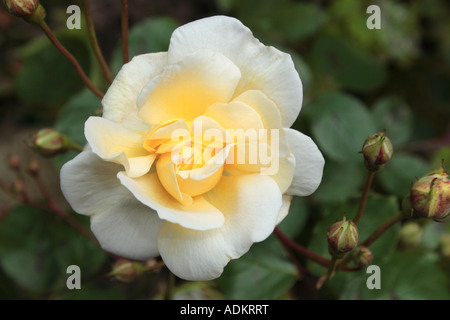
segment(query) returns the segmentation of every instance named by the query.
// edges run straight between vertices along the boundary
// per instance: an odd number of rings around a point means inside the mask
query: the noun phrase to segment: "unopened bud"
[[[443,164],[441,164],[441,168],[429,173],[415,182],[411,187],[410,198],[412,208],[418,215],[424,218],[428,218],[440,222],[444,221],[450,214],[450,181],[448,178],[448,173],[444,172],[443,168]]]
[[[20,157],[14,154],[10,154],[8,157],[8,163],[10,168],[15,171],[19,171],[21,166],[21,161]]]
[[[336,222],[329,228],[327,232],[327,236],[328,240],[330,253],[335,256],[340,257],[344,254],[350,251],[357,246],[358,242],[358,233],[356,224],[351,220],[346,220],[345,215],[343,219],[344,220]]]
[[[70,140],[66,136],[55,130],[48,128],[39,130],[33,137],[30,146],[41,155],[49,157],[66,152],[70,147]]]
[[[355,263],[358,268],[364,268],[368,266],[372,263],[373,257],[373,255],[371,251],[368,247],[362,246],[358,246],[358,250],[354,256],[353,255],[353,259]]]
[[[370,171],[377,171],[386,163],[392,158],[393,154],[393,146],[391,142],[387,136],[386,137],[384,131],[368,137],[365,141],[363,145],[362,151],[365,161],[366,168]]]
[[[26,190],[25,182],[23,180],[19,179],[18,179],[14,181],[12,185],[12,190],[15,194],[20,195],[20,194],[24,194]]]
[[[112,270],[109,274],[109,276],[113,277],[121,282],[128,283],[134,280],[134,279],[145,271],[145,267],[141,263],[132,261],[125,259],[120,259],[113,265]]]
[[[412,249],[418,246],[422,240],[423,234],[423,229],[418,223],[413,221],[409,221],[404,224],[400,229],[399,244],[400,249],[407,250]]]
[[[31,174],[33,176],[37,176],[39,174],[40,166],[39,162],[37,160],[33,159],[29,161],[27,169],[29,174]]]
[[[39,4],[39,0],[3,0],[4,3],[9,13],[16,16],[21,17],[26,17],[30,16],[34,13],[37,8]]]

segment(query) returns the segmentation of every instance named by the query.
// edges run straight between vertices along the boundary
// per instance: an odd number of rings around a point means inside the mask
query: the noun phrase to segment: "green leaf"
[[[87,89],[86,89],[81,92],[70,99],[60,110],[54,126],[55,129],[68,136],[71,141],[81,146],[85,146],[86,142],[84,134],[84,124],[87,119],[94,114],[95,110],[101,110],[101,103],[100,99]],[[55,158],[57,166],[60,167],[66,162],[73,158],[78,153],[74,151],[69,151],[67,153],[60,155]]]
[[[103,265],[107,257],[106,253],[51,213],[27,206],[21,206],[14,209],[0,224],[0,265],[7,276],[22,287],[32,292],[40,293],[47,292],[56,288],[65,288],[67,276],[66,271],[69,265],[78,265],[81,269],[82,280],[97,273]]]
[[[344,201],[358,192],[363,182],[364,176],[367,171],[363,165],[357,165],[352,162],[348,164],[340,162],[331,161],[326,161],[324,169],[322,181],[319,187],[313,196],[321,203],[330,203]]]
[[[386,73],[382,65],[378,63],[375,59],[363,50],[353,43],[342,37],[329,35],[324,35],[317,38],[310,53],[313,68],[320,76],[332,78],[345,88],[360,92],[369,92],[379,87],[386,80]]]
[[[411,185],[415,181],[415,177],[419,178],[430,171],[429,165],[420,158],[409,154],[394,154],[394,156],[377,174],[377,178],[381,184],[385,191],[400,197],[406,196],[409,192]]]
[[[224,294],[227,299],[271,299],[278,298],[291,288],[296,279],[296,267],[287,259],[286,254],[278,240],[273,235],[261,243],[254,244],[248,253],[236,260],[232,260],[226,267],[221,277],[216,280],[219,290]]]
[[[341,275],[352,282],[352,286],[347,286],[343,291],[341,287],[341,299],[380,299],[385,300],[389,299],[402,300],[446,300],[450,299],[449,281],[445,274],[437,265],[437,257],[434,253],[404,252],[397,252],[388,259],[379,265],[380,271],[381,289],[367,289],[366,281],[370,274],[360,274],[358,277],[353,274]],[[332,286],[332,280],[327,284]]]
[[[364,105],[358,100],[348,95],[340,93],[322,93],[305,108],[311,123],[311,128],[314,139],[318,144],[320,149],[328,156],[337,162],[360,161],[362,156],[358,154],[361,151],[363,143],[368,136],[375,133],[376,128],[371,116]]]
[[[129,33],[129,53],[130,59],[137,55],[155,52],[167,51],[169,44],[171,35],[178,26],[178,23],[169,17],[159,17],[157,18],[148,18],[139,23],[132,28]],[[113,52],[111,65],[114,73],[117,73],[123,64],[122,47],[120,42],[117,47]]]
[[[83,88],[84,84],[70,62],[45,38],[46,42],[41,45],[37,46],[30,44],[34,47],[30,50],[24,49],[32,53],[26,55],[24,62],[24,66],[15,79],[17,94],[25,101],[30,104],[42,106],[47,109],[51,106],[56,106],[64,102],[71,96]],[[85,41],[78,36],[71,36],[67,33],[59,37],[60,42],[64,45],[69,52],[76,57],[78,61],[87,74],[89,74],[90,64],[90,53]]]
[[[410,109],[400,97],[390,96],[386,96],[376,101],[372,110],[373,118],[376,122],[378,132],[386,129],[386,134],[393,144],[394,147],[408,141],[412,135],[413,125],[413,115]]]

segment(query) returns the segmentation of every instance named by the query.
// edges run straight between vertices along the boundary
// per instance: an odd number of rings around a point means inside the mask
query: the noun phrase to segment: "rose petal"
[[[92,151],[105,160],[123,165],[128,173],[131,177],[137,177],[147,173],[150,169],[156,157],[154,154],[150,154],[144,149],[143,144],[144,140],[143,136],[116,123],[101,117],[90,117],[85,124],[85,135],[88,142],[91,147]]]
[[[193,198],[193,203],[189,206],[184,206],[168,193],[161,184],[156,173],[150,173],[141,177],[133,179],[129,177],[123,172],[119,172],[117,176],[123,185],[131,191],[136,198],[144,204],[156,210],[161,219],[180,224],[184,227],[199,230],[206,230],[218,228],[222,226],[224,222],[224,216],[218,209],[208,202],[201,196]]]
[[[242,77],[236,90],[235,96],[252,89],[260,90],[276,103],[281,113],[283,127],[290,127],[296,119],[300,111],[303,97],[302,84],[291,57],[287,54],[272,47],[265,46],[255,38],[250,30],[237,19],[224,16],[215,16],[195,21],[182,26],[175,30],[171,37],[168,55],[168,62],[172,64],[183,60],[186,56],[199,50],[211,50],[222,54],[232,61],[241,71]]]
[[[160,219],[155,211],[139,202],[129,193],[128,197],[124,198],[120,207],[113,208],[100,214],[94,215],[91,219],[91,229],[99,241],[103,249],[126,258],[138,260],[142,260],[154,257],[159,255],[157,240],[157,236],[163,221]]]
[[[208,280],[216,278],[222,273],[224,267],[230,259],[235,259],[247,252],[252,244],[266,239],[273,230],[281,207],[281,194],[276,184],[269,177],[258,175],[245,175],[237,177],[223,177],[221,181],[213,190],[208,193],[208,200],[222,211],[226,218],[224,226],[218,229],[205,231],[190,230],[171,223],[165,222],[161,228],[158,238],[158,242],[161,255],[169,269],[178,276],[188,280]]]
[[[286,193],[290,195],[305,196],[312,194],[319,187],[322,178],[325,161],[320,151],[311,138],[293,129],[285,129],[291,150],[295,157],[295,174],[291,185]]]
[[[115,78],[105,95],[102,101],[103,109],[103,117],[112,121],[119,123],[132,130],[146,130],[150,127],[143,120],[138,117],[136,101],[142,89],[149,81],[162,72],[163,68],[167,65],[167,52],[162,53],[153,53],[136,56],[128,63],[123,66]]]
[[[241,76],[239,69],[228,59],[222,54],[204,50],[200,50],[190,55],[185,56],[184,59],[166,67],[161,75],[153,79],[143,90],[138,101],[139,109],[139,116],[148,123],[154,125],[170,120],[179,118],[190,121],[201,115],[208,106],[216,102],[228,102],[232,97]]]

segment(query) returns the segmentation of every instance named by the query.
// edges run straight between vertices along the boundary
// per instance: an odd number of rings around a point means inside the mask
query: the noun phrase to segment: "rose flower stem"
[[[90,5],[88,0],[83,0],[84,11],[86,19],[86,22],[88,30],[90,42],[93,49],[95,55],[98,61],[103,72],[105,78],[110,85],[113,81],[113,77],[111,73],[103,55],[100,47],[97,40],[95,29],[91,13]]]
[[[404,214],[401,212],[391,217],[379,226],[379,228],[374,231],[361,245],[368,247],[372,244],[383,234],[391,227],[405,218]]]
[[[363,191],[362,197],[360,201],[358,209],[355,217],[353,220],[356,225],[357,225],[363,213],[367,200],[370,190],[375,174],[375,172],[369,172],[367,177]]]
[[[276,227],[274,231],[278,238],[282,241],[288,246],[307,258],[325,267],[329,267],[329,266],[331,262],[330,260],[315,253],[307,249],[299,244],[295,242],[284,234],[279,228],[280,227]],[[342,270],[347,271],[356,271],[360,269],[352,268],[347,268],[347,267]]]
[[[279,239],[285,250],[288,254],[291,260],[294,264],[296,267],[298,271],[297,275],[297,279],[299,280],[303,279],[303,278],[306,273],[306,271],[304,267],[297,260],[291,250],[288,243],[279,230],[278,231],[276,227],[276,231],[275,233],[276,235]]]
[[[121,9],[122,40],[123,62],[125,64],[129,62],[129,54],[128,33],[128,1],[126,0],[121,0],[121,5],[122,11]]]
[[[96,95],[100,98],[103,98],[104,94],[98,89],[94,86],[82,69],[82,68],[76,59],[57,39],[51,30],[48,26],[45,21],[40,21],[39,25],[49,39],[54,45],[69,61],[72,64],[79,75],[88,88]]]

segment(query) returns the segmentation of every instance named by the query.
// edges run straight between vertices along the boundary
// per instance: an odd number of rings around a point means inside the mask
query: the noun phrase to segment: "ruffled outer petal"
[[[91,228],[103,248],[121,256],[133,259],[144,259],[157,256],[159,252],[157,246],[157,235],[162,223],[155,211],[136,200],[126,188],[122,186],[116,176],[117,172],[122,169],[120,165],[104,161],[90,151],[84,151],[72,160],[66,163],[61,170],[61,187],[64,195],[75,211],[82,214],[91,216]]]
[[[250,30],[237,19],[224,16],[215,16],[195,21],[182,26],[175,30],[171,37],[168,55],[168,62],[172,64],[183,60],[186,56],[199,50],[209,50],[221,53],[236,64],[241,71],[242,77],[236,90],[235,97],[248,90],[260,90],[276,103],[280,110],[283,127],[290,127],[296,119],[300,111],[303,97],[302,84],[291,57],[287,54],[272,47],[265,46],[256,39]]]
[[[322,178],[325,161],[320,151],[311,138],[293,129],[285,129],[290,148],[295,157],[295,171],[292,183],[286,193],[290,195],[307,196],[313,193],[319,187]]]
[[[150,127],[141,119],[137,116],[137,107],[136,102],[141,91],[148,82],[156,76],[159,75],[167,64],[167,52],[153,53],[136,56],[128,63],[123,66],[115,78],[102,100],[103,110],[103,117],[112,121],[123,124],[127,128],[135,130],[146,130]]]
[[[230,259],[235,259],[246,253],[254,242],[262,241],[270,235],[274,228],[282,203],[282,197],[277,185],[270,177],[255,174],[231,177],[224,177],[214,189],[208,193],[207,199],[225,215],[225,224],[219,229],[204,231],[191,230],[169,222],[164,222],[158,237],[158,242],[161,255],[169,269],[179,277],[190,280],[206,280],[213,279],[219,276]]]

